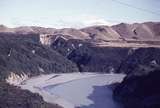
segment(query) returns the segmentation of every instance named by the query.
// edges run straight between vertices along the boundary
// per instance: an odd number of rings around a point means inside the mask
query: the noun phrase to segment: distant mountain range
[[[160,40],[160,22],[146,22],[144,23],[137,23],[131,24],[121,23],[117,25],[109,26],[93,26],[80,29],[68,28],[59,29],[53,28],[48,28],[32,26],[24,26],[13,28],[9,28],[3,25],[0,25],[0,32],[18,33],[21,34],[35,33],[38,34],[53,34],[51,35],[59,34],[68,35],[74,39],[80,39],[84,40],[89,39],[101,41],[118,40],[132,40],[155,41]]]

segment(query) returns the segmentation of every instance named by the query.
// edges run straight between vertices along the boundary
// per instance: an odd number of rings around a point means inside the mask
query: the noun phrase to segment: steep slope
[[[159,39],[160,34],[159,33],[160,27],[160,23],[148,22],[144,23],[139,24],[141,23],[127,24],[123,23],[116,25],[112,26],[112,27],[120,36],[126,40],[139,40],[144,41],[151,40],[149,41]]]
[[[159,56],[160,52],[160,48],[139,48],[137,49],[132,49],[129,51],[129,55],[126,57],[127,58],[123,60],[120,65],[119,70],[117,70],[117,72],[122,73],[127,73],[125,74],[133,73],[137,71],[139,70],[136,70],[140,68],[144,66],[142,65],[147,65],[147,66],[151,64],[156,64],[156,65],[160,64],[160,58]]]
[[[97,26],[93,27],[90,27],[81,29],[81,31],[85,32],[85,33],[89,34],[90,38],[94,40],[100,40],[104,41],[115,40],[119,40],[120,39],[120,35],[111,28],[112,27],[106,26]]]
[[[133,39],[131,38],[135,36],[135,35],[133,31],[133,29],[132,25],[126,24],[127,23],[123,23],[113,26],[112,27],[122,38],[126,40],[127,39]]]
[[[80,40],[65,40],[62,38],[57,38],[51,45],[52,48],[60,53],[67,58],[75,63],[76,63],[79,68],[80,71],[101,72],[113,72],[124,73],[128,74],[128,73],[132,72],[141,65],[147,65],[153,62],[155,62],[158,64],[160,64],[160,57],[159,59],[160,48],[156,48],[148,47],[145,48],[141,47],[114,47],[110,46],[106,47],[94,46],[92,43]]]
[[[96,47],[92,47],[84,46],[73,50],[67,57],[70,61],[71,60],[76,63],[79,68],[80,71],[88,72],[100,72],[115,73],[117,70],[119,66],[123,60],[127,55],[129,53],[127,53],[129,49],[127,48],[117,48],[107,47],[109,48],[101,47],[102,48]]]
[[[150,67],[147,65],[146,65],[148,69],[144,71],[145,70],[138,71],[140,72],[135,71],[135,73],[130,74],[124,78],[123,82],[118,85],[114,91],[114,98],[118,101],[123,103],[124,104],[124,108],[159,108],[160,106],[160,87],[159,89],[160,83],[159,85],[160,79],[160,71],[159,66],[157,67]]]
[[[39,34],[53,34],[55,30],[56,32],[56,29],[52,28],[48,28],[33,26],[20,26],[22,27],[13,28],[13,29],[15,33],[24,34],[34,33]]]
[[[57,105],[54,105],[44,102],[42,97],[37,94],[34,94],[26,90],[21,90],[20,88],[13,86],[10,85],[6,83],[0,82],[0,108],[63,108]]]
[[[64,57],[52,49],[46,46],[41,45],[39,41],[39,35],[33,34],[28,35],[16,34],[0,34],[0,50],[1,48],[0,55],[0,80],[4,79],[12,72],[16,74],[21,74],[23,73],[28,75],[29,76],[37,75],[42,74],[57,72],[74,72],[78,71],[78,70],[75,64],[68,60]]]
[[[67,35],[71,37],[68,39],[82,39],[80,40],[90,39],[89,34],[88,34],[77,29],[69,28],[63,28],[65,29],[60,29],[54,32],[54,35],[59,34]],[[67,37],[66,36],[66,38],[67,38]]]
[[[155,23],[149,22],[145,22],[147,23],[143,23],[148,26],[148,27],[152,32],[154,34],[154,38],[158,38],[159,40],[160,34],[160,23],[159,22]]]
[[[14,32],[12,28],[8,28],[8,27],[4,25],[0,25],[0,32]]]

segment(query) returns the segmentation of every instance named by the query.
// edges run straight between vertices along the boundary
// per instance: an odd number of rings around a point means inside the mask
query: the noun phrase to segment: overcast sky
[[[160,0],[0,0],[0,24],[2,24],[6,25],[10,27],[21,26],[27,26],[25,25],[35,26],[56,27],[56,28],[69,27],[80,27],[94,25],[99,24],[103,24],[110,25],[122,22],[132,23],[135,22],[158,21],[160,21]]]

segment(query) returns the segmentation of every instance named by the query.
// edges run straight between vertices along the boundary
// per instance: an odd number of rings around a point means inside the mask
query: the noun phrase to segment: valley
[[[0,97],[7,97],[0,99],[0,108],[26,108],[100,108],[146,108],[159,108],[159,85],[160,55],[160,22],[146,22],[144,23],[138,23],[130,24],[122,23],[112,26],[92,26],[79,29],[71,28],[58,29],[54,28],[48,28],[32,26],[28,26],[13,28],[9,28],[3,25],[0,26]]]

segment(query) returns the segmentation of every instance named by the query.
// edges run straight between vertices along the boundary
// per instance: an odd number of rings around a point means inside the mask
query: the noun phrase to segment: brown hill
[[[159,34],[160,28],[160,23],[148,22],[144,23],[139,24],[141,23],[128,24],[122,23],[111,27],[121,36],[121,37],[127,40],[133,39],[136,40],[145,40],[143,41],[150,40],[158,40],[156,39],[160,40],[159,35],[160,37],[160,32]]]
[[[71,39],[76,39],[89,40],[87,39],[96,40],[106,41],[113,40],[138,40],[142,41],[155,40],[160,40],[160,22],[146,22],[144,23],[139,23],[129,24],[123,23],[112,26],[93,26],[80,29],[68,28],[58,29],[52,28],[48,28],[32,26],[25,26],[14,28],[7,28],[6,26],[2,25],[0,27],[0,32],[11,32],[23,34],[31,33],[42,34],[50,34],[54,35],[58,34],[69,35]]]

